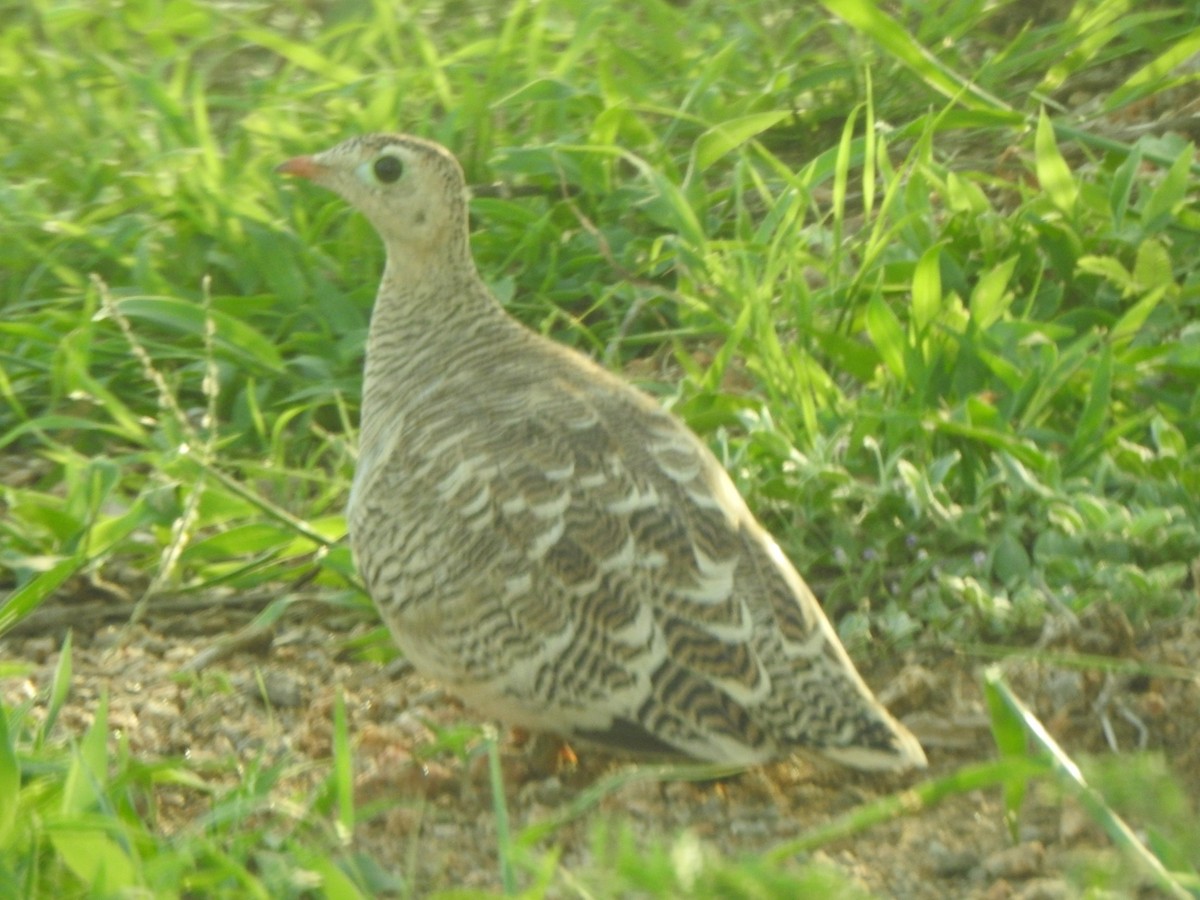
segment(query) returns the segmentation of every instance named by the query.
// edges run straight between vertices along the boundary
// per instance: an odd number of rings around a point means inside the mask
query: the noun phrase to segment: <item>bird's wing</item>
[[[426,496],[427,510],[396,526],[390,544],[401,544],[407,570],[401,579],[385,577],[394,557],[364,565],[368,582],[389,582],[374,592],[387,618],[388,594],[398,594],[394,630],[403,647],[431,670],[470,696],[500,687],[518,704],[545,709],[557,730],[626,746],[724,758],[770,743],[751,713],[772,691],[772,675],[761,657],[762,632],[780,629],[762,597],[738,595],[774,569],[757,539],[758,529],[727,477],[693,434],[630,388],[595,390],[557,380],[523,386],[522,394],[463,412],[461,395],[453,429],[434,402],[425,422],[412,422],[380,478],[364,489],[363,504],[383,503],[398,490]],[[794,596],[785,596],[786,627],[812,632]],[[361,521],[383,519],[383,506]]]

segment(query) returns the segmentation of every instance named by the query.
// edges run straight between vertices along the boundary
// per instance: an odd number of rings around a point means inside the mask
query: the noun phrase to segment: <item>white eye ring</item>
[[[367,185],[376,186],[392,184],[402,178],[406,170],[406,161],[398,154],[385,151],[374,158],[360,164],[356,169],[356,176]]]

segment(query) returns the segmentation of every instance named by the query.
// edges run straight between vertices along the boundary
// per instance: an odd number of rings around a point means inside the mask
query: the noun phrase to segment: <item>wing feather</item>
[[[351,524],[368,582],[398,642],[422,669],[440,678],[485,710],[518,724],[609,743],[662,747],[702,758],[752,762],[777,756],[789,741],[833,746],[871,728],[843,714],[864,706],[865,690],[803,581],[756,522],[713,456],[689,431],[645,397],[617,382],[523,384],[511,409],[479,406],[464,415],[461,385],[454,406],[433,404],[380,468],[386,474],[363,488]],[[384,501],[402,506],[405,516],[386,515]],[[882,722],[876,738],[890,739]]]

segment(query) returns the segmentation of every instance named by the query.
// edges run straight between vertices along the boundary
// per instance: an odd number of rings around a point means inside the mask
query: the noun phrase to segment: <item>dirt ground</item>
[[[256,764],[282,763],[287,773],[275,789],[282,801],[308,796],[330,773],[334,696],[344,695],[351,730],[360,821],[351,842],[422,895],[443,887],[499,888],[494,821],[484,761],[443,752],[428,756],[438,727],[473,721],[476,715],[399,663],[386,667],[356,660],[343,647],[369,625],[317,602],[297,602],[269,634],[253,641],[230,641],[255,610],[221,603],[153,607],[144,624],[127,628],[120,609],[92,600],[79,605],[45,607],[0,642],[0,659],[28,662],[31,674],[0,681],[0,695],[8,705],[34,700],[34,716],[42,714],[68,620],[74,627],[72,691],[58,727],[76,735],[88,727],[101,694],[109,696],[111,728],[139,759],[185,758],[222,791]],[[980,686],[984,660],[929,648],[863,667],[865,676],[922,740],[932,764],[927,774],[879,777],[798,761],[773,765],[718,782],[631,783],[615,791],[579,817],[554,829],[539,848],[561,848],[560,866],[577,873],[594,865],[596,821],[624,822],[638,840],[668,843],[684,829],[725,856],[760,853],[873,799],[995,756]],[[826,846],[809,857],[836,868],[874,895],[907,898],[1063,898],[1079,896],[1089,871],[1103,871],[1125,896],[1159,896],[1112,847],[1094,820],[1043,783],[1025,801],[1016,844],[1008,837],[999,789],[969,792]],[[1037,654],[1003,663],[1008,681],[1073,757],[1116,760],[1108,735],[1124,755],[1142,743],[1173,773],[1195,815],[1200,785],[1200,619],[1174,621],[1137,633],[1116,609],[1102,607],[1044,635]],[[529,768],[533,755],[512,735],[502,742],[508,806],[514,832],[557,815],[605,775],[630,764],[581,750],[578,762]],[[157,797],[157,821],[167,833],[187,828],[214,803],[213,795],[165,786]],[[1091,654],[1144,665],[1121,674],[1048,663],[1057,654]],[[1129,813],[1134,830],[1157,825]],[[1147,668],[1156,665],[1192,671],[1190,676]],[[560,879],[551,893],[573,896]]]

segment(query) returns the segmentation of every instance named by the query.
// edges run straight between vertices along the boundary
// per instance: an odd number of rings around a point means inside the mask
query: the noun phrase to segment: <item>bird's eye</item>
[[[393,183],[400,178],[404,170],[404,163],[394,155],[382,155],[373,164],[373,172],[378,181],[385,184]]]

